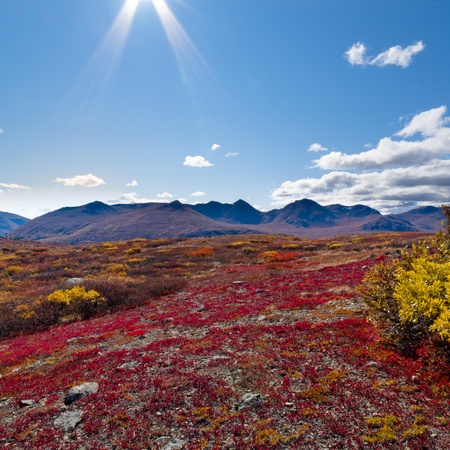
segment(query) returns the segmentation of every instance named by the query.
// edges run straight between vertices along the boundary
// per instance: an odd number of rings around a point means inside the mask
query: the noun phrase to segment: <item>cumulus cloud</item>
[[[126,186],[133,187],[134,187],[138,186],[138,182],[136,180],[132,180],[131,182],[126,184]]]
[[[210,167],[214,165],[211,163],[202,156],[187,156],[182,164],[189,167],[197,167],[199,168]]]
[[[229,152],[224,156],[229,157],[234,157],[239,155],[239,153],[237,152]]]
[[[346,57],[348,61],[351,65],[363,65],[367,64],[366,57],[366,53],[367,49],[365,45],[360,42],[357,42],[345,52]]]
[[[309,152],[313,152],[328,151],[328,148],[324,147],[319,143],[314,143],[309,146],[308,149]]]
[[[348,154],[340,152],[331,152],[314,161],[314,167],[324,170],[362,170],[379,169],[423,164],[429,162],[435,158],[450,154],[450,128],[444,126],[449,123],[449,118],[445,117],[446,107],[442,106],[416,115],[402,130],[392,137],[386,137],[381,139],[375,148],[356,154]],[[417,134],[421,135],[416,140],[397,139],[397,137],[411,137]]]
[[[218,150],[221,146],[220,145],[215,143],[216,144],[214,144],[211,146],[211,150],[214,151]]]
[[[446,109],[445,105],[415,115],[412,119],[401,131],[396,134],[397,136],[410,137],[418,133],[424,136],[432,136],[437,134],[439,130],[445,126],[450,120],[450,118],[445,117]]]
[[[195,192],[191,194],[190,195],[190,196],[195,197],[199,197],[207,195],[205,193],[201,191],[196,191],[198,192]]]
[[[348,62],[352,65],[357,65],[364,66],[371,65],[380,67],[384,67],[390,65],[395,65],[404,68],[408,67],[412,62],[413,57],[418,53],[424,50],[425,46],[422,41],[418,41],[417,43],[404,47],[397,45],[391,47],[387,50],[374,57],[367,56],[367,48],[363,43],[359,42],[353,45],[345,52],[345,56]]]
[[[314,161],[315,167],[328,172],[317,178],[304,178],[293,181],[285,181],[270,194],[274,205],[280,206],[302,198],[310,198],[322,204],[330,204],[334,203],[349,204],[363,203],[385,212],[398,208],[410,208],[424,204],[432,204],[439,205],[450,201],[450,135],[450,119],[445,116],[446,108],[442,106],[415,115],[405,127],[394,136],[382,138],[374,149],[355,154],[348,154],[340,152],[332,152]],[[412,140],[398,139],[400,137],[409,138],[418,136]]]
[[[78,175],[74,177],[70,178],[62,178],[58,177],[53,181],[57,183],[61,183],[65,186],[72,187],[76,186],[87,187],[91,188],[92,187],[96,187],[106,184],[103,180],[92,174],[88,174],[86,175]]]

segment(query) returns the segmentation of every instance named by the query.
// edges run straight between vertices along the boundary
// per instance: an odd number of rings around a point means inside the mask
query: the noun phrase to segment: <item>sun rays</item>
[[[134,25],[138,27],[147,26],[151,32],[150,36],[156,36],[158,32],[164,31],[175,60],[180,82],[184,88],[186,97],[196,111],[198,124],[216,126],[218,118],[222,116],[223,100],[222,90],[205,60],[187,32],[174,13],[166,0],[125,0],[110,26],[78,79],[65,106],[71,111],[72,116],[71,127],[73,131],[83,124],[89,125],[102,108],[116,80],[123,61],[124,53]],[[142,45],[138,48],[141,53],[140,57],[143,61],[151,57],[150,50],[146,50],[147,41],[141,41]],[[137,14],[148,14],[139,21],[135,20]],[[154,66],[157,71],[171,70],[170,67],[164,68]],[[161,25],[161,31],[154,27],[158,21]],[[128,51],[137,51],[135,46]]]

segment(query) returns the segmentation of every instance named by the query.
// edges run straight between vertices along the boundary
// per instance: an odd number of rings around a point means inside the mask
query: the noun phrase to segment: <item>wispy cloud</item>
[[[214,144],[211,146],[211,150],[214,151],[218,150],[221,146],[220,145],[215,143],[216,144]]]
[[[239,155],[239,153],[237,152],[229,152],[224,156],[227,157],[234,157]]]
[[[182,164],[189,167],[195,167],[199,168],[210,167],[214,165],[211,163],[202,156],[187,156]]]
[[[134,187],[138,186],[138,182],[136,180],[132,180],[131,182],[126,184],[126,186],[130,187]]]
[[[345,52],[345,56],[348,62],[352,65],[357,65],[364,66],[371,65],[381,67],[392,65],[398,66],[405,68],[411,64],[414,56],[425,49],[425,45],[422,41],[418,41],[417,43],[404,47],[397,45],[391,47],[387,50],[374,57],[367,55],[367,48],[363,43],[359,42],[353,45]]]
[[[4,132],[4,131],[1,127],[0,129],[0,134],[3,134]]]
[[[313,152],[328,151],[328,148],[324,147],[319,143],[314,143],[309,146],[308,149],[309,152]]]
[[[199,197],[207,195],[205,193],[201,191],[196,191],[198,192],[195,192],[191,194],[190,195],[190,196],[195,197]]]
[[[30,189],[30,187],[22,185],[16,184],[0,183],[0,188],[4,188],[8,190],[26,190]]]
[[[416,115],[394,136],[382,138],[374,149],[354,154],[332,152],[314,161],[314,167],[329,172],[318,178],[304,178],[294,181],[286,181],[270,194],[274,205],[282,205],[306,197],[325,204],[336,203],[352,204],[363,203],[384,211],[403,206],[413,207],[422,204],[437,204],[448,203],[450,196],[450,141],[450,120],[446,115],[445,105]],[[415,139],[400,139],[417,136]]]
[[[87,187],[91,188],[100,186],[105,184],[104,180],[92,174],[88,174],[86,175],[78,175],[74,177],[70,178],[62,178],[58,177],[53,181],[57,183],[61,183],[65,186],[72,187],[78,186],[83,187]]]
[[[157,198],[160,199],[169,200],[174,198],[174,195],[167,192],[163,192],[165,193],[157,194]]]
[[[117,199],[108,201],[108,203],[112,204],[119,203],[145,203],[154,202],[154,200],[146,198],[140,198],[138,197],[136,192],[132,192],[130,193],[124,193],[118,198]]]
[[[119,203],[130,203],[134,204],[143,203],[167,203],[174,200],[175,196],[174,195],[166,192],[156,195],[156,198],[139,197],[135,191],[130,193],[124,193],[118,198],[113,200],[109,200],[108,203],[112,204]],[[179,198],[179,201],[183,201],[184,199]]]

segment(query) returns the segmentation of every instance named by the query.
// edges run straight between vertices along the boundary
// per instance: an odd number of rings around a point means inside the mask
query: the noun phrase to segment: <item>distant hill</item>
[[[0,211],[0,237],[5,235],[22,225],[29,221],[27,218],[14,214]]]
[[[151,203],[107,205],[99,201],[76,207],[65,207],[39,217],[14,228],[6,237],[13,239],[23,239],[74,244],[94,242],[127,240],[140,237],[151,239],[161,238],[209,236],[254,233],[266,233],[289,234],[309,238],[314,238],[356,233],[385,232],[434,232],[440,229],[445,216],[440,208],[430,207],[419,208],[398,215],[382,215],[379,211],[364,205],[344,206],[339,204],[323,206],[309,199],[303,199],[287,205],[283,209],[261,212],[242,200],[229,204],[210,202],[205,204],[187,205],[177,201],[170,203]]]

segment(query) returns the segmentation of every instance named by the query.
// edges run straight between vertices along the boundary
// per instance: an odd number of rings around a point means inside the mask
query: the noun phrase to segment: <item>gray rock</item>
[[[65,284],[73,285],[77,285],[82,283],[84,282],[84,278],[76,277],[72,277],[74,278],[70,278],[66,280],[65,279]]]
[[[254,407],[264,403],[265,399],[259,394],[251,393],[247,393],[242,396],[239,401],[236,405],[236,410],[241,410],[245,408]]]
[[[82,412],[78,410],[74,411],[66,411],[56,418],[54,422],[54,425],[62,429],[64,432],[69,433],[73,432],[76,427],[82,420]]]
[[[182,449],[182,448],[185,443],[185,441],[178,439],[174,439],[164,446],[162,450],[177,450]]]
[[[80,399],[96,393],[98,392],[98,383],[94,382],[89,382],[76,386],[72,387],[69,391],[64,400],[65,405],[69,405],[74,402]]]
[[[36,402],[34,400],[24,399],[19,401],[19,405],[21,408],[25,407],[29,407],[34,405]]]

